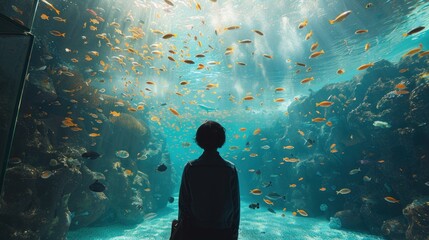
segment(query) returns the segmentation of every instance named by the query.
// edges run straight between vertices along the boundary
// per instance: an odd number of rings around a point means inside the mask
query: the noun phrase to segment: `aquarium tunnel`
[[[424,0],[246,0],[39,0],[0,0],[0,239],[19,240],[169,239],[172,220],[178,218],[179,187],[185,164],[199,157],[203,151],[195,142],[196,129],[207,120],[217,121],[226,128],[226,143],[217,151],[237,167],[240,190],[240,214],[239,239],[386,239],[429,240],[429,69],[429,2]]]

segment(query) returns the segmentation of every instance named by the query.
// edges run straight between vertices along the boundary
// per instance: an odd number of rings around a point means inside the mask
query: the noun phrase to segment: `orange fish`
[[[297,211],[300,215],[305,217],[309,215],[308,214],[307,212],[303,210],[297,209]]]
[[[364,29],[358,29],[360,30],[356,30],[355,33],[356,34],[368,33],[368,30]]]
[[[242,99],[245,100],[252,100],[255,98],[252,96],[246,96]]]
[[[294,188],[298,185],[294,184],[290,184],[289,186],[290,188]]]
[[[254,130],[253,135],[257,135],[260,134],[261,130],[262,129],[258,128]]]
[[[59,14],[60,16],[60,11],[53,6],[54,5],[45,0],[42,0],[43,3],[47,5],[47,8],[56,12],[58,16]]]
[[[172,37],[177,37],[177,34],[168,33],[162,36],[163,39],[168,39]]]
[[[244,128],[240,128],[239,131],[246,131],[248,129]]]
[[[294,146],[289,145],[287,146],[283,146],[283,149],[287,149],[290,150],[294,149]]]
[[[401,83],[399,83],[394,87],[397,89],[405,89],[406,88],[405,84]]]
[[[261,195],[262,193],[263,192],[259,189],[254,189],[249,192],[252,193],[254,195]]]
[[[127,176],[131,176],[133,174],[131,170],[127,169],[124,171],[124,175]]]
[[[282,159],[284,160],[283,161],[291,163],[295,163],[299,162],[299,159],[295,158],[290,158],[286,157]]]
[[[305,135],[303,131],[302,130],[298,130],[298,133],[302,136],[304,136]]]
[[[41,175],[41,178],[46,179],[52,176],[53,174],[54,173],[48,170],[44,171],[43,171]]]
[[[306,78],[302,80],[301,79],[301,84],[307,83],[314,80],[314,77],[308,77],[310,78]]]
[[[337,72],[337,74],[341,75],[341,74],[345,73],[345,70],[343,69],[338,69]]]
[[[51,30],[49,33],[54,36],[59,37],[65,37],[65,34],[67,33],[62,33],[56,30]]]
[[[306,20],[305,20],[298,25],[298,28],[301,29],[307,26],[308,22],[307,18]]]
[[[92,137],[97,137],[102,136],[98,133],[90,133],[89,136]]]
[[[315,58],[323,54],[325,54],[324,50],[320,50],[322,51],[318,51],[313,53],[308,57],[311,58]]]
[[[318,106],[323,107],[328,107],[334,104],[333,102],[327,101],[321,101],[323,102],[316,103],[316,107],[320,107]]]
[[[411,56],[421,51],[423,47],[424,46],[420,43],[418,48],[416,48],[412,49],[402,56],[403,58],[409,56]]]
[[[45,14],[41,14],[41,16],[40,16],[42,20],[49,20],[49,16]]]
[[[329,20],[329,23],[332,24],[340,22],[346,19],[346,17],[352,13],[352,11],[346,11],[340,14],[333,20]]]
[[[388,196],[383,199],[390,203],[399,203],[399,200],[395,199],[394,197]]]
[[[174,115],[179,116],[180,116],[179,112],[176,110],[172,108],[169,108],[170,112],[172,112]]]
[[[198,64],[198,65],[197,69],[200,70],[200,69],[204,69],[205,66],[202,64]]]
[[[310,50],[311,51],[313,51],[319,46],[318,42],[316,42],[312,44]]]
[[[326,188],[324,187],[322,187],[318,190],[322,191],[326,191]]]
[[[326,125],[330,127],[332,126],[332,122],[330,121],[328,121],[327,123],[326,121]]]
[[[280,87],[276,88],[275,87],[275,92],[280,92],[286,90],[284,88]]]
[[[368,51],[370,47],[370,43],[366,43],[364,49],[366,51]]]
[[[318,117],[319,118],[314,118],[313,117],[312,122],[321,122],[326,121],[326,118],[322,118]]]
[[[271,200],[263,198],[263,200],[266,204],[270,205],[274,205],[274,204]]]
[[[278,98],[273,101],[275,102],[284,102],[284,98]]]
[[[313,35],[313,31],[311,29],[310,32],[306,34],[305,39],[305,40],[309,40],[312,36]]]
[[[364,64],[358,67],[357,70],[363,70],[368,68],[374,66],[374,63],[366,63],[368,64]]]
[[[119,117],[121,114],[120,113],[115,111],[111,111],[110,114],[115,117]]]

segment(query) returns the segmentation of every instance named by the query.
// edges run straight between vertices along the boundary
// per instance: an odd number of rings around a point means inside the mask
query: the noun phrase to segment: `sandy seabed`
[[[266,207],[255,210],[248,208],[249,203],[241,201],[242,203],[239,240],[257,240],[259,239],[280,240],[286,239],[291,240],[311,240],[315,239],[334,240],[380,240],[384,238],[358,232],[330,229],[328,220],[306,217],[293,217],[290,211],[285,212],[285,218],[280,215],[284,212],[278,212],[274,214],[268,211]],[[115,225],[104,227],[93,227],[80,229],[76,231],[70,231],[67,240],[138,240],[168,240],[170,235],[171,227],[171,221],[177,217],[178,207],[176,202],[158,213],[157,217],[146,221],[138,225],[130,226]]]

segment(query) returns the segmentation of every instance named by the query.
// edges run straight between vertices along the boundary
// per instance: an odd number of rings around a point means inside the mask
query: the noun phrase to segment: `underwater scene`
[[[44,0],[38,1],[0,0],[0,12],[19,24],[27,26],[35,37],[14,137],[0,199],[0,239],[170,239],[171,221],[178,216],[178,194],[183,168],[187,162],[198,158],[203,152],[195,142],[196,129],[206,120],[217,121],[226,128],[227,140],[219,152],[222,157],[234,163],[238,170],[241,201],[240,239],[429,239],[429,2],[421,0],[272,0],[130,0]]]

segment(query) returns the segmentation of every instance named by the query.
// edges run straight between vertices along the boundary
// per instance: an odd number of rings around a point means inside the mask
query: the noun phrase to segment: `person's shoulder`
[[[233,163],[229,161],[224,159],[224,162],[226,166],[231,168],[234,169],[236,168],[234,164]]]
[[[185,169],[189,168],[196,165],[199,165],[200,160],[199,162],[198,160],[200,159],[196,159],[194,160],[188,161],[185,165]]]

